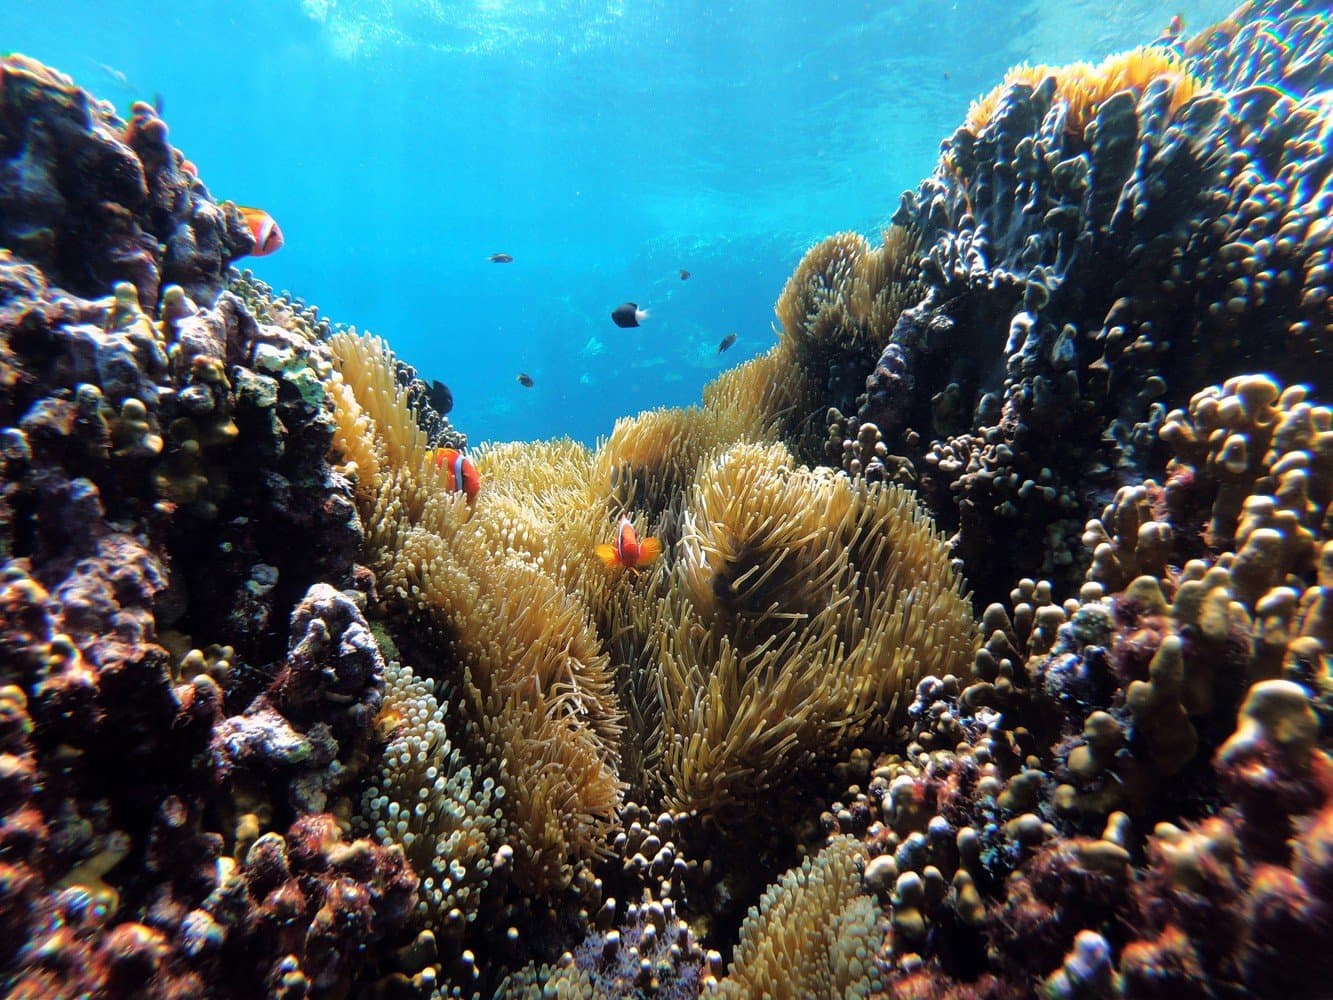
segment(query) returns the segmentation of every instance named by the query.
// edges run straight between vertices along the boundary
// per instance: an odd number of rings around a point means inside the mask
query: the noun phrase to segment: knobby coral
[[[1048,79],[1054,79],[1055,99],[1066,106],[1064,128],[1081,136],[1089,123],[1095,119],[1102,103],[1114,95],[1127,91],[1138,94],[1156,81],[1167,81],[1171,94],[1168,114],[1207,90],[1206,84],[1192,74],[1185,60],[1172,49],[1156,46],[1144,46],[1108,57],[1096,66],[1082,61],[1061,66],[1021,65],[1010,70],[996,87],[972,103],[965,118],[965,128],[978,135],[996,114],[1007,90],[1017,84],[1035,88]]]

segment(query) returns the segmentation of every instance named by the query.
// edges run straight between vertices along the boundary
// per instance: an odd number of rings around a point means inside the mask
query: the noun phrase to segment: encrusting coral
[[[4,555],[0,652],[7,753],[22,764],[0,791],[0,854],[14,880],[0,897],[8,942],[0,978],[16,996],[76,992],[144,995],[337,993],[366,969],[367,945],[395,935],[413,910],[417,881],[400,852],[342,839],[332,813],[347,813],[381,696],[384,665],[357,603],[359,525],[349,486],[325,463],[333,424],[323,388],[328,352],[303,331],[258,322],[239,299],[221,290],[228,261],[254,245],[242,226],[214,203],[146,104],[126,123],[58,75],[16,55],[0,63],[6,126],[0,144],[5,249],[0,250],[0,554]],[[292,857],[286,887],[258,887],[252,847],[284,839]]]
[[[0,114],[7,124],[0,136],[0,159],[15,165],[0,183],[0,243],[42,270],[49,281],[77,295],[98,295],[118,281],[132,282],[141,302],[155,303],[164,287],[178,283],[194,301],[210,306],[223,285],[227,263],[253,247],[253,241],[238,213],[226,213],[208,195],[179,152],[167,142],[168,128],[151,106],[138,101],[129,124],[120,120],[107,104],[94,100],[65,76],[19,54],[0,59]]]

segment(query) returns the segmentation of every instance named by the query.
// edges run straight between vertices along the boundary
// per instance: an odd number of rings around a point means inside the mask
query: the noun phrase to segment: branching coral
[[[1165,486],[1154,481],[1121,490],[1099,519],[1088,522],[1084,544],[1096,547],[1088,577],[1112,592],[1128,587],[1167,607],[1175,627],[1185,637],[1186,707],[1195,717],[1214,710],[1214,684],[1238,694],[1238,684],[1286,675],[1327,691],[1330,680],[1323,664],[1328,641],[1325,561],[1327,512],[1333,499],[1333,416],[1327,407],[1310,402],[1305,386],[1283,387],[1268,376],[1235,376],[1223,386],[1211,386],[1193,395],[1188,409],[1169,413],[1160,433],[1174,456],[1166,467]],[[1131,571],[1143,574],[1133,584],[1126,578]]]
[[[973,109],[966,124],[947,141],[936,173],[907,195],[894,220],[920,233],[923,301],[905,311],[867,383],[857,418],[877,424],[890,454],[898,451],[918,469],[923,497],[955,540],[974,587],[987,598],[1002,595],[1008,581],[988,581],[977,564],[995,561],[1001,544],[1005,563],[1072,588],[1082,568],[1068,554],[1092,495],[1148,474],[1165,414],[1205,380],[1264,364],[1283,378],[1305,378],[1324,367],[1316,341],[1327,329],[1327,255],[1333,231],[1322,221],[1332,198],[1328,160],[1308,154],[1321,144],[1321,70],[1333,66],[1313,13],[1302,5],[1253,4],[1239,14],[1225,52],[1201,59],[1164,47],[1141,48],[1094,66],[1021,68]]]
[[[249,269],[239,270],[233,268],[227,272],[226,290],[238,296],[258,322],[277,326],[308,341],[325,340],[333,333],[331,321],[319,316],[319,308],[291,298],[283,293],[276,293],[269,285],[258,278]]]

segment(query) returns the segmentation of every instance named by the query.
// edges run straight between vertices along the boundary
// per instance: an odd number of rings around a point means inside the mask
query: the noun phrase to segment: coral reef
[[[1003,574],[989,578],[982,565],[1000,565],[1072,586],[1083,569],[1069,558],[1080,525],[1121,485],[1145,478],[1157,456],[1156,432],[1169,408],[1180,405],[1214,372],[1230,373],[1264,363],[1281,379],[1307,378],[1319,366],[1318,345],[1328,330],[1326,257],[1333,234],[1322,221],[1333,199],[1326,159],[1310,154],[1320,146],[1319,74],[1298,75],[1299,88],[1279,90],[1287,66],[1327,64],[1327,29],[1306,5],[1257,4],[1244,11],[1245,28],[1229,38],[1228,56],[1203,59],[1149,46],[1092,66],[1020,68],[970,112],[968,122],[946,142],[936,173],[904,198],[895,218],[923,247],[919,275],[925,296],[904,311],[870,377],[855,415],[883,433],[887,452],[910,462],[933,514],[955,535],[955,548],[979,597],[992,601],[1010,586]],[[1281,59],[1253,57],[1244,84],[1223,69],[1274,37],[1290,39]]]
[[[358,491],[384,613],[406,657],[432,664],[429,676],[441,690],[457,692],[451,733],[422,690],[413,695],[412,754],[392,748],[369,800],[376,835],[434,869],[430,918],[437,931],[466,919],[478,893],[501,892],[484,870],[492,857],[505,857],[505,881],[535,899],[580,888],[606,852],[626,783],[659,804],[706,815],[722,829],[743,802],[793,785],[859,739],[888,740],[898,699],[923,671],[963,669],[975,647],[970,608],[940,541],[906,492],[798,471],[782,446],[733,445],[726,450],[724,404],[712,403],[679,418],[715,450],[676,459],[668,473],[651,445],[668,413],[649,414],[627,424],[594,454],[568,442],[482,449],[475,457],[486,484],[474,507],[443,490],[391,355],[380,340],[339,333],[331,342],[337,362],[337,450]],[[586,557],[628,499],[666,535],[674,553],[656,571],[618,573]],[[458,848],[456,829],[472,846],[446,858],[412,853],[423,828],[412,820],[386,823],[387,810],[405,806],[399,788],[422,789],[422,810],[439,818],[430,830]],[[502,822],[476,822],[487,815],[493,787]]]
[[[140,302],[155,305],[166,287],[179,284],[194,302],[210,306],[223,286],[228,262],[253,250],[253,241],[236,209],[217,205],[169,142],[167,125],[147,103],[137,102],[127,123],[63,75],[21,55],[0,59],[0,116],[6,124],[0,135],[0,160],[7,164],[0,178],[0,243],[40,269],[48,281],[74,294],[95,296],[121,280],[133,284]]]
[[[363,973],[370,944],[398,932],[414,908],[417,879],[398,852],[344,839],[331,813],[348,812],[380,707],[385,664],[362,613],[364,576],[354,564],[362,534],[350,487],[326,463],[333,425],[325,387],[330,358],[308,329],[259,322],[240,299],[222,290],[227,260],[250,247],[167,140],[166,126],[144,105],[127,125],[57,74],[15,55],[3,62],[5,247],[0,253],[0,434],[4,441],[0,501],[3,624],[0,635],[8,778],[3,787],[6,941],[0,977],[14,995],[201,995],[213,984],[228,995],[338,993]]]
[[[975,105],[878,244],[841,232],[809,251],[778,298],[778,344],[709,384],[699,405],[626,416],[594,450],[569,441],[483,446],[470,453],[483,481],[475,499],[450,490],[434,449],[467,445],[448,417],[450,394],[399,361],[383,340],[347,329],[228,263],[254,247],[234,205],[215,202],[153,108],[137,103],[128,122],[54,71],[16,55],[0,63],[0,991],[13,996],[776,997],[1112,998],[1322,995],[1333,971],[1325,941],[1333,895],[1333,534],[1333,388],[1327,365],[1333,194],[1326,140],[1333,34],[1320,5],[1257,0],[1217,26],[1086,65],[1017,68]],[[663,551],[648,567],[607,566],[592,556],[624,517]]]

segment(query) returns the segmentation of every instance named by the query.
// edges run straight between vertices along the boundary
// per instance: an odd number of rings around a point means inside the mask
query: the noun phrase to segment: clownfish
[[[452,492],[463,492],[469,504],[474,504],[481,487],[480,475],[473,461],[459,450],[451,448],[434,449],[433,460],[437,468],[446,469],[446,488]]]
[[[650,565],[660,554],[662,549],[660,540],[654,537],[639,539],[628,516],[622,515],[617,527],[615,544],[599,544],[595,546],[595,554],[609,567],[623,567],[631,569]]]
[[[266,210],[237,205],[237,207],[243,218],[255,241],[255,249],[251,252],[251,256],[264,256],[274,253],[284,245],[284,238],[281,230],[276,221]]]

